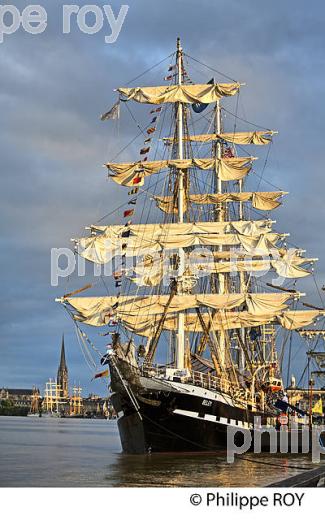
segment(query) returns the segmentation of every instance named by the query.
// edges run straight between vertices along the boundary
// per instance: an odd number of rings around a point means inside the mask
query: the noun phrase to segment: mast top
[[[180,37],[177,37],[177,51],[180,52],[182,51],[181,42]]]

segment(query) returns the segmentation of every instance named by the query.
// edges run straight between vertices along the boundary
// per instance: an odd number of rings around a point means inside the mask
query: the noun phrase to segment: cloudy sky
[[[319,258],[316,278],[321,286],[325,281],[324,206],[324,144],[325,108],[323,100],[325,89],[325,4],[320,0],[309,2],[307,10],[305,0],[262,2],[258,0],[172,0],[156,1],[132,0],[118,39],[114,44],[105,44],[105,37],[111,33],[108,23],[95,35],[82,34],[73,20],[70,34],[62,35],[62,5],[69,2],[39,0],[48,13],[48,27],[42,35],[30,35],[21,30],[5,37],[0,49],[1,262],[0,386],[22,387],[36,384],[42,388],[47,378],[56,374],[61,336],[64,331],[71,381],[80,381],[85,390],[103,393],[105,389],[101,383],[91,383],[92,376],[79,349],[71,322],[53,298],[84,284],[72,277],[56,287],[50,286],[50,252],[52,247],[70,247],[70,237],[83,235],[85,226],[95,222],[125,200],[126,192],[106,180],[102,164],[113,157],[138,131],[133,121],[123,112],[118,137],[115,123],[100,123],[98,115],[115,102],[114,88],[123,85],[174,51],[176,37],[181,35],[185,52],[248,85],[241,92],[239,114],[243,117],[279,132],[264,174],[269,181],[291,193],[285,204],[276,214],[278,228],[291,233],[292,242],[308,250],[310,256]],[[168,60],[142,80],[146,83],[160,84],[168,66]],[[322,304],[312,277],[298,286],[309,292],[311,301],[318,305]],[[197,64],[193,75],[209,81],[212,74]],[[121,4],[115,0],[110,4],[116,14]],[[16,1],[15,5],[22,10],[29,2]],[[297,352],[303,352],[297,339]],[[109,3],[97,1],[97,7]]]

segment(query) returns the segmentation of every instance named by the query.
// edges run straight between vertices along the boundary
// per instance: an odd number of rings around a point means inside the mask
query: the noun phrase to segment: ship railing
[[[214,376],[209,373],[204,373],[196,371],[191,371],[191,381],[194,385],[202,387],[211,390],[219,390],[228,393],[230,389],[230,381]]]
[[[232,384],[228,380],[214,376],[209,373],[205,373],[197,371],[190,371],[188,376],[183,378],[186,382],[207,389],[215,391],[221,391],[227,393],[229,393]],[[146,364],[141,367],[141,373],[146,376],[163,377],[166,375],[166,365],[152,364]]]
[[[141,374],[147,376],[153,376],[160,377],[165,375],[166,373],[166,365],[152,364],[144,364],[141,368]]]

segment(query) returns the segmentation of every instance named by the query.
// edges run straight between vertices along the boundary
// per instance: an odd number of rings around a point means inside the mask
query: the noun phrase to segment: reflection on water
[[[249,453],[244,456],[251,460],[238,460],[233,464],[226,464],[224,452],[197,454],[190,453],[176,454],[128,455],[122,454],[115,421],[78,419],[0,417],[0,486],[54,486],[65,487],[96,486],[119,487],[123,486],[142,487],[187,487],[219,487],[262,486],[293,475],[301,471],[288,466],[310,467],[310,461],[307,456],[291,455],[256,455]],[[278,466],[264,465],[266,461]]]

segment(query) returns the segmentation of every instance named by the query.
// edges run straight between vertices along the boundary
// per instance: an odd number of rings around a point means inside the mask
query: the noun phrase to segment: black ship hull
[[[113,392],[111,400],[118,418],[118,426],[123,452],[131,454],[141,453],[207,451],[223,450],[227,448],[227,433],[229,428],[236,429],[234,433],[235,443],[240,447],[243,442],[243,433],[253,430],[254,419],[257,415],[265,426],[269,417],[265,414],[256,413],[242,407],[235,406],[231,396],[202,387],[173,381],[160,380],[148,377],[140,377],[135,367],[131,367],[124,361],[114,359],[110,364],[111,374],[111,387]]]
[[[123,452],[131,454],[162,452],[169,452],[212,451],[225,449],[227,445],[227,426],[210,422],[202,418],[202,420],[187,416],[168,413],[164,413],[160,410],[153,411],[146,407],[140,407],[139,413],[135,412],[126,414],[118,418],[118,426]]]

